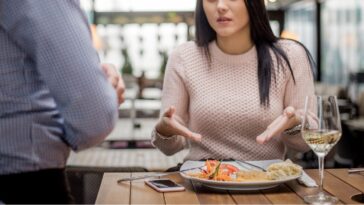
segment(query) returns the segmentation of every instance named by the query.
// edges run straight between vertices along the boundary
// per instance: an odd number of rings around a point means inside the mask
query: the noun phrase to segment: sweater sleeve
[[[296,110],[300,109],[304,109],[305,97],[310,95],[314,95],[314,82],[312,69],[305,50],[302,46],[294,42],[289,42],[286,52],[289,56],[289,60],[292,67],[293,73],[296,81],[293,80],[292,75],[288,71],[289,78],[286,85],[284,99],[284,107],[293,106]],[[305,152],[309,150],[308,145],[304,141],[300,133],[294,135],[290,135],[282,134],[282,141],[289,147],[296,150]]]
[[[163,86],[162,97],[162,101],[161,116],[165,110],[171,106],[173,106],[177,109],[175,115],[179,116],[182,120],[182,124],[187,125],[189,116],[188,112],[189,102],[189,95],[185,83],[185,77],[184,73],[185,71],[182,60],[177,48],[170,56],[167,65],[165,73]],[[186,140],[184,137],[177,135],[172,136],[167,138],[161,135],[154,129],[152,133],[152,144],[157,148],[167,155],[172,155],[184,149],[187,144]]]

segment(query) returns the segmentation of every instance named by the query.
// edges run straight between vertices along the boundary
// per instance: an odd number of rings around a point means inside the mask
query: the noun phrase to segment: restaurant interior
[[[79,152],[72,152],[68,160],[66,169],[72,193],[77,203],[95,203],[103,175],[107,172],[153,172],[164,171],[182,162],[188,151],[187,149],[168,157],[151,145],[151,133],[159,117],[160,113],[164,71],[170,52],[177,46],[185,42],[194,40],[194,14],[195,0],[81,0],[81,4],[91,25],[94,46],[97,50],[101,61],[114,64],[122,74],[126,86],[125,101],[119,108],[119,117],[116,127],[103,143],[96,147]],[[322,95],[337,95],[342,126],[342,138],[326,158],[325,168],[357,168],[364,167],[364,96],[364,0],[266,0],[271,26],[276,36],[294,39],[304,44],[308,49],[316,62],[315,79],[315,93]],[[318,169],[317,156],[312,152],[302,153],[288,150],[287,157],[305,169]]]

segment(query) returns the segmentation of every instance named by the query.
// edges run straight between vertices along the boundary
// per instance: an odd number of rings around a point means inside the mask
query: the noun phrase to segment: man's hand
[[[119,104],[121,104],[123,103],[125,99],[124,94],[125,90],[125,86],[122,78],[121,75],[113,65],[109,64],[102,64],[102,69],[106,76],[108,80],[114,88],[116,91]]]

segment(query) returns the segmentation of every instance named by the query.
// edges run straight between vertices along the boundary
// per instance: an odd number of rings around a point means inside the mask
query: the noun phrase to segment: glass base
[[[316,195],[309,195],[304,197],[304,201],[307,203],[312,204],[336,204],[338,201],[339,200],[335,197],[331,196],[321,193],[320,193]]]

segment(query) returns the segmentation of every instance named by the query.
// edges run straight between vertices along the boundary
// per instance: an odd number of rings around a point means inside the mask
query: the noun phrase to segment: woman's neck
[[[225,53],[235,55],[244,53],[251,49],[254,45],[250,36],[250,31],[246,31],[244,32],[240,32],[233,35],[227,37],[217,36],[217,44],[220,49]]]

